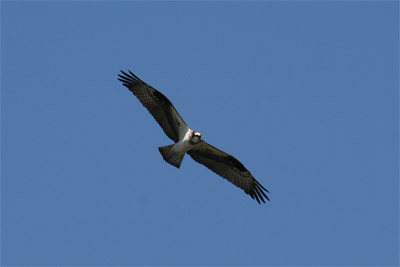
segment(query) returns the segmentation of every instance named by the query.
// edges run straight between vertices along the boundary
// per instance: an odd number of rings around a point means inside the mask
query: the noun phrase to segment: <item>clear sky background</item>
[[[399,3],[395,1],[310,2],[114,2],[64,1],[21,2],[2,1],[1,9],[1,265],[395,265],[399,264],[399,124],[398,120],[399,80]],[[261,205],[237,188],[186,156],[179,170],[164,162],[156,147],[172,143],[142,105],[116,78],[120,69],[129,69],[169,98],[190,127],[202,133],[206,141],[238,158],[270,192],[271,202]]]

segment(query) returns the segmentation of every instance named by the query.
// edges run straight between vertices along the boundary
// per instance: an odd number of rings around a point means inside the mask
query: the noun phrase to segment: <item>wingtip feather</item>
[[[129,70],[128,71],[129,73],[126,72],[122,70],[119,71],[123,74],[118,74],[118,80],[124,83],[122,84],[129,88],[129,86],[132,86],[138,84],[145,84],[143,81]]]

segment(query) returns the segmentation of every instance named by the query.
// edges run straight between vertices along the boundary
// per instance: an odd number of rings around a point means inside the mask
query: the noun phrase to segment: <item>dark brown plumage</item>
[[[143,105],[151,114],[164,131],[167,136],[175,142],[175,144],[158,148],[165,161],[179,169],[182,160],[185,153],[189,154],[195,161],[203,165],[243,190],[259,203],[264,202],[270,198],[266,195],[270,192],[260,184],[245,167],[243,164],[234,157],[214,147],[202,140],[202,135],[199,133],[194,133],[187,125],[180,116],[169,99],[152,87],[144,82],[130,71],[128,73],[121,71],[123,75],[119,74],[119,80],[136,96]]]

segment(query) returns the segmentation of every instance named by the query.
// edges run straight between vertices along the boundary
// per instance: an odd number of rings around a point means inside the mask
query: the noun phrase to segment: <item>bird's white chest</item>
[[[173,149],[179,153],[180,154],[184,154],[190,150],[193,146],[194,145],[191,145],[189,141],[190,141],[191,135],[190,137],[191,131],[189,128],[188,130],[182,138],[175,144]]]

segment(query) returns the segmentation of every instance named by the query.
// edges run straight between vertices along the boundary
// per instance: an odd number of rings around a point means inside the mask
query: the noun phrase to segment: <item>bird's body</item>
[[[191,150],[193,147],[194,146],[198,144],[202,141],[202,135],[198,133],[195,133],[193,130],[189,129],[188,130],[177,143],[174,144],[173,150],[177,152],[177,153],[184,154]]]
[[[163,147],[159,147],[159,150],[163,157],[165,161],[178,168],[179,168],[185,154],[194,149],[198,145],[202,142],[202,135],[193,131],[189,127],[187,132],[181,135],[179,140],[175,144]]]
[[[183,155],[189,151],[192,147],[194,145],[192,141],[191,140],[191,129],[189,129],[182,137],[178,142],[174,144],[173,149],[175,151],[180,154],[184,154]]]
[[[155,89],[144,82],[131,72],[127,73],[121,71],[123,75],[119,75],[119,79],[140,101],[148,110],[159,124],[169,138],[175,143],[167,146],[159,147],[160,152],[165,161],[179,169],[185,154],[189,154],[195,161],[204,165],[211,170],[242,189],[253,198],[255,198],[260,204],[260,200],[265,202],[264,198],[270,200],[265,192],[268,192],[236,158],[212,146],[204,141],[201,134],[190,129],[180,116],[168,98]]]

